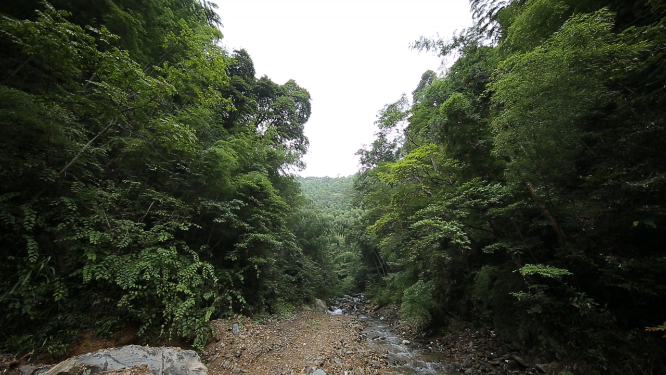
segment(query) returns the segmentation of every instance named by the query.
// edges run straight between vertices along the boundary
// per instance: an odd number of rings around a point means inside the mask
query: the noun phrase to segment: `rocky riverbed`
[[[542,373],[559,373],[555,370],[556,364],[546,365],[528,360],[522,356],[518,347],[501,339],[498,333],[491,328],[484,328],[476,330],[466,329],[443,336],[427,336],[416,331],[408,324],[399,319],[397,306],[389,306],[373,310],[369,314],[373,322],[382,321],[391,332],[398,335],[408,342],[407,346],[413,351],[424,357],[430,370],[420,369],[411,373],[452,374],[497,374],[534,375]]]

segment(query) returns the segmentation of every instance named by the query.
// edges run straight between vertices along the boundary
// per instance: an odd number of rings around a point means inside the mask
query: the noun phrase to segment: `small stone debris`
[[[211,322],[215,328],[215,336],[206,347],[203,359],[209,365],[210,375],[225,375],[237,373],[233,369],[240,368],[253,375],[271,374],[300,375],[314,375],[317,369],[329,374],[343,374],[346,370],[349,374],[358,375],[353,369],[362,369],[364,375],[378,375],[378,371],[371,372],[369,365],[365,364],[363,325],[359,317],[346,315],[335,316],[310,309],[295,312],[290,316],[271,316],[253,320],[247,317],[237,315]],[[238,324],[241,332],[234,335],[233,324]],[[359,306],[357,310],[364,308]]]

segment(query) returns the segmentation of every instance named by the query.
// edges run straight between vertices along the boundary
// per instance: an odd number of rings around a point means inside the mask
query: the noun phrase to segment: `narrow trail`
[[[214,375],[243,373],[262,374],[310,374],[316,369],[323,369],[328,374],[339,374],[352,371],[358,374],[374,374],[379,372],[370,365],[378,365],[381,369],[381,357],[369,350],[362,333],[363,325],[358,318],[310,311],[302,311],[287,319],[269,320],[260,325],[247,318],[214,321],[217,336],[207,347],[202,357],[209,365],[209,374]],[[233,324],[237,324],[238,329],[235,335]],[[377,358],[368,366],[368,359]]]

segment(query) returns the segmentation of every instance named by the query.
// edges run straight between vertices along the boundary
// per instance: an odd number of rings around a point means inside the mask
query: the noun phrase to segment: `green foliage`
[[[431,321],[431,315],[429,311],[435,308],[436,304],[432,297],[433,284],[430,282],[425,282],[420,280],[410,287],[404,290],[400,313],[405,319],[421,329],[427,326]]]
[[[550,185],[559,180],[569,180],[573,178],[573,159],[582,151],[584,130],[577,126],[582,120],[610,103],[616,94],[605,86],[604,81],[615,76],[620,71],[626,72],[635,69],[640,51],[646,47],[646,42],[627,44],[612,35],[612,14],[606,11],[600,11],[594,14],[573,16],[550,40],[526,54],[514,54],[501,65],[489,89],[495,92],[492,100],[503,109],[493,121],[495,154],[510,158],[508,171],[511,180],[532,181],[541,185],[536,189],[550,195]],[[568,108],[563,113],[560,108]]]
[[[280,319],[290,319],[294,317],[295,306],[289,303],[278,303],[275,308],[275,312]]]
[[[566,275],[572,275],[572,273],[566,270],[546,265],[536,264],[538,265],[526,264],[519,271],[523,276],[528,275],[538,275],[550,278],[559,278]]]
[[[546,39],[558,30],[571,14],[571,9],[566,1],[541,0],[539,1],[530,1],[519,5],[517,1],[513,7],[519,9],[505,9],[503,17],[505,21],[503,26],[507,28],[506,33],[502,41],[502,47],[511,51],[528,51],[540,45]],[[507,19],[508,13],[513,13],[514,17],[512,17],[510,25]]]
[[[201,349],[212,331],[208,320],[224,314],[278,309],[313,298],[321,245],[310,232],[299,242],[294,235],[302,229],[293,218],[306,210],[297,181],[283,171],[299,166],[308,141],[301,131],[310,114],[309,93],[292,81],[279,86],[266,77],[256,80],[249,55],[241,51],[230,55],[220,46],[217,19],[207,2],[176,0],[157,3],[110,1],[92,9],[84,4],[64,2],[68,12],[58,10],[49,4],[34,5],[25,17],[21,6],[0,18],[0,106],[0,175],[0,257],[0,324],[7,328],[0,333],[1,351],[18,353],[39,349],[61,354],[82,330],[94,327],[96,333],[105,335],[127,324],[137,325],[142,336],[186,337]]]
[[[319,297],[324,297],[332,295],[351,294],[362,291],[364,282],[363,277],[364,270],[360,261],[361,256],[357,242],[352,232],[361,211],[353,206],[351,193],[354,176],[332,178],[328,177],[307,177],[298,179],[302,187],[304,196],[311,200],[313,204],[308,211],[308,216],[303,218],[303,226],[308,228],[308,232],[300,232],[299,237],[301,242],[309,238],[317,239],[317,247],[305,244],[303,248],[318,249],[318,254],[312,258],[319,260],[319,279],[316,283]]]
[[[425,73],[413,94],[414,103],[387,106],[395,116],[380,115],[378,136],[371,149],[361,150],[363,169],[354,186],[363,213],[356,226],[365,234],[361,260],[374,275],[368,283],[374,297],[382,303],[398,303],[421,324],[491,324],[510,339],[558,359],[569,359],[580,373],[658,373],[666,371],[663,344],[643,331],[664,321],[664,272],[663,231],[658,230],[664,218],[664,168],[666,164],[663,92],[663,63],[652,59],[662,54],[664,7],[654,2],[585,1],[581,2],[554,0],[506,1],[471,1],[477,24],[446,41],[421,38],[413,47],[458,58],[442,77]]]
[[[318,206],[326,210],[327,213],[337,216],[346,214],[352,209],[350,197],[348,196],[352,193],[353,175],[346,177],[312,177],[298,178],[302,188],[304,195]]]

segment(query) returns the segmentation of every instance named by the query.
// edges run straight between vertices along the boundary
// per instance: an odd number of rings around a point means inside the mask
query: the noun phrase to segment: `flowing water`
[[[403,339],[392,332],[384,321],[380,320],[361,317],[366,324],[365,331],[369,347],[373,349],[378,353],[385,354],[390,367],[386,372],[398,374],[434,374],[453,375],[458,373],[447,369],[447,365],[451,365],[442,352],[423,353],[429,350],[418,350],[402,343]]]
[[[386,320],[369,318],[359,314],[358,306],[366,301],[363,293],[355,296],[345,296],[328,300],[328,305],[329,314],[336,315],[346,315],[350,313],[357,315],[366,325],[365,331],[368,347],[384,357],[388,364],[389,369],[383,369],[381,373],[406,374],[424,374],[459,375],[459,373],[451,370],[452,364],[441,352],[429,350],[421,346],[417,348],[409,344],[403,344],[403,339],[391,331]]]

